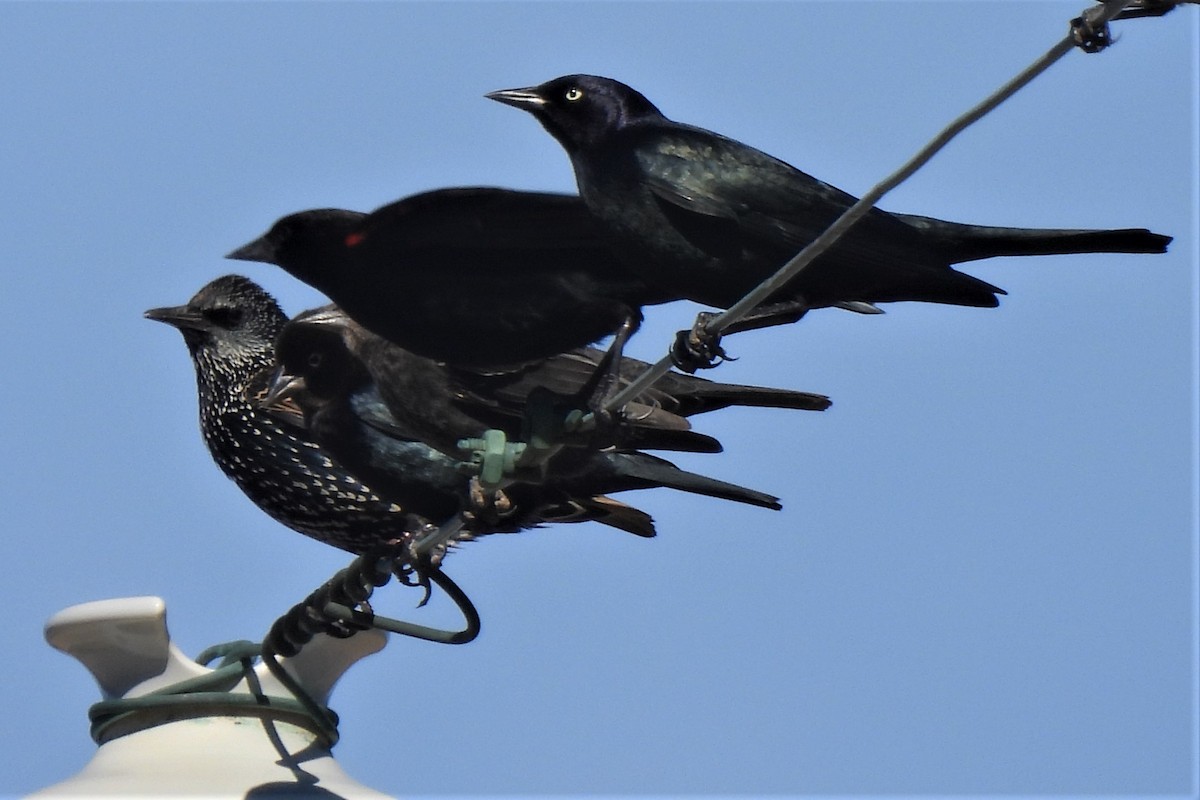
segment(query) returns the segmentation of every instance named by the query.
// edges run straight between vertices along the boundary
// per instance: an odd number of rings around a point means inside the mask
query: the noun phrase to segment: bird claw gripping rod
[[[1200,0],[1106,0],[1084,10],[1082,14],[1071,21],[1069,33],[1046,53],[991,95],[953,121],[898,170],[873,188],[848,209],[821,234],[778,270],[728,309],[703,323],[698,320],[697,329],[714,342],[725,331],[803,270],[832,245],[888,192],[912,175],[958,134],[991,111],[1077,46],[1087,52],[1099,52],[1113,42],[1107,26],[1110,20],[1164,15],[1181,2],[1196,3]],[[633,381],[606,401],[603,408],[612,411],[620,408],[669,371],[675,361],[675,355],[669,354],[644,371]]]
[[[458,441],[458,448],[469,453],[470,463],[476,471],[481,488],[490,492],[501,490],[525,473],[535,480],[542,478],[544,465],[557,453],[581,434],[588,434],[598,427],[595,413],[574,409],[564,412],[556,405],[554,393],[534,391],[530,395],[523,424],[522,441],[510,441],[503,430],[487,429],[480,438],[469,438]],[[437,528],[427,532],[412,544],[411,551],[418,559],[425,558],[437,548],[457,536],[469,523],[460,512]]]
[[[269,710],[274,719],[282,719],[312,731],[326,748],[332,748],[339,738],[337,713],[315,701],[281,664],[277,658],[294,656],[318,633],[345,639],[371,627],[436,643],[463,644],[472,641],[480,631],[480,616],[468,596],[436,566],[422,572],[422,585],[425,578],[446,592],[462,614],[466,625],[459,631],[444,630],[373,614],[367,601],[375,589],[407,571],[410,555],[396,548],[363,554],[275,622],[261,644],[245,641],[212,646],[195,659],[202,666],[221,656],[223,662],[209,674],[175,683],[136,698],[102,701],[89,708],[92,738],[99,744],[135,732],[183,718],[217,715],[262,715]],[[253,659],[259,656],[275,678],[292,694],[291,698],[264,695],[253,670]],[[248,694],[233,694],[229,691],[244,679],[253,691]]]
[[[560,398],[548,391],[535,389],[527,399],[521,441],[509,441],[505,432],[497,429],[489,429],[479,438],[462,439],[458,443],[458,448],[469,453],[471,462],[478,470],[478,475],[484,489],[501,489],[508,478],[520,478],[520,471],[539,472],[544,464],[564,447],[575,443],[581,434],[587,434],[597,429],[596,414],[578,409],[563,410],[556,401]]]
[[[386,585],[393,575],[402,574],[411,560],[411,554],[396,548],[365,553],[334,576],[275,622],[263,642],[264,656],[268,650],[274,655],[293,656],[319,632],[338,638],[347,638],[362,630],[373,628],[442,644],[464,644],[474,639],[480,631],[480,618],[469,598],[438,566],[420,566],[421,584],[428,592],[421,605],[429,599],[427,580],[441,588],[456,605],[463,616],[465,627],[458,631],[443,630],[374,614],[370,609],[368,601],[375,588]]]

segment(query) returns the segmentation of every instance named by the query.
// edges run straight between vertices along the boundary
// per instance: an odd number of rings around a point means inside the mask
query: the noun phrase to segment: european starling
[[[587,209],[577,196],[484,188],[456,188],[414,195],[365,215],[332,209],[299,212],[278,220],[264,236],[228,254],[229,258],[273,263],[322,292],[362,326],[412,352],[449,363],[478,367],[509,365],[549,356],[602,339],[625,325],[636,329],[643,305],[665,300],[626,270],[604,242]]]
[[[404,541],[424,523],[415,512],[374,492],[311,438],[299,409],[277,406],[267,410],[259,405],[276,367],[273,343],[288,320],[273,298],[249,279],[231,274],[212,281],[183,306],[152,309],[145,316],[175,326],[183,335],[196,369],[202,435],[215,462],[255,504],[277,521],[305,535],[355,554],[392,541]],[[456,511],[468,480],[460,471],[458,463],[419,443],[413,443],[406,457],[424,469],[425,509],[433,520]],[[644,536],[654,535],[653,523],[645,513],[607,497],[584,497],[531,521],[580,521],[591,519]],[[510,530],[511,526],[500,525],[474,534]]]
[[[636,269],[636,274],[669,296],[727,308],[791,259],[857,199],[749,146],[707,130],[669,120],[639,92],[610,78],[573,74],[533,87],[492,92],[487,97],[530,112],[565,149],[574,169],[581,197],[605,230],[610,244]],[[794,303],[810,308],[839,305],[872,314],[878,302],[915,301],[994,307],[1001,289],[951,268],[951,264],[996,256],[1105,252],[1163,253],[1171,238],[1140,229],[1110,230],[1044,230],[977,226],[873,210],[769,301]]]

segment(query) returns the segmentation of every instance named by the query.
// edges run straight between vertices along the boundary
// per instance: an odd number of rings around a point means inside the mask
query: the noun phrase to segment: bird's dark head
[[[364,365],[351,351],[347,338],[355,335],[355,330],[344,314],[332,306],[301,313],[285,326],[276,340],[276,357],[282,374],[296,382],[302,381],[304,390],[320,401],[328,401],[342,394],[352,391],[369,378]],[[276,384],[282,384],[283,380],[277,375]]]
[[[658,109],[636,90],[613,79],[588,75],[570,75],[554,79],[537,86],[520,89],[501,90],[487,94],[488,98],[529,112],[570,152],[596,144],[610,133],[638,120],[663,118]]]
[[[186,305],[151,309],[143,314],[146,318],[166,323],[180,330],[194,358],[203,352],[210,358],[221,360],[244,357],[247,352],[268,352],[287,319],[274,298],[254,282],[240,275],[226,275],[205,285]]]
[[[255,261],[277,265],[305,282],[312,282],[345,247],[345,238],[355,231],[366,215],[360,212],[337,209],[314,209],[291,214],[276,221],[267,233],[247,244],[227,254],[226,258],[247,261]]]

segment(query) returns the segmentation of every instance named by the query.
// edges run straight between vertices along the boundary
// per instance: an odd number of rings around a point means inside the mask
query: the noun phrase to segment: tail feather
[[[659,391],[655,399],[665,408],[681,418],[734,406],[778,408],[787,409],[822,411],[830,407],[831,401],[826,395],[769,387],[721,383],[677,373],[668,373],[653,387]]]
[[[862,301],[843,301],[835,304],[835,307],[861,314],[868,315],[876,315],[883,314],[886,312],[873,303]]]
[[[662,450],[679,452],[714,453],[722,452],[723,447],[717,438],[689,430],[662,429],[644,426],[639,422],[627,428],[621,435],[620,446],[625,449],[639,449]]]
[[[1066,229],[1034,229],[969,225],[913,215],[896,215],[906,223],[919,229],[946,252],[953,263],[1003,256],[1048,255],[1091,253],[1140,253],[1155,254],[1165,252],[1172,238],[1143,228],[1104,230]]]
[[[820,394],[775,388],[733,384],[714,383],[691,397],[682,397],[681,400],[689,401],[696,406],[681,409],[683,416],[712,411],[732,406],[773,408],[801,410],[824,411],[832,405],[830,397]]]
[[[778,497],[734,484],[682,470],[665,460],[642,453],[606,453],[609,463],[626,482],[622,489],[666,487],[682,491],[778,510],[782,508]]]
[[[617,500],[602,495],[585,500],[576,501],[585,511],[588,519],[645,538],[656,537],[656,530],[652,517],[641,510]]]

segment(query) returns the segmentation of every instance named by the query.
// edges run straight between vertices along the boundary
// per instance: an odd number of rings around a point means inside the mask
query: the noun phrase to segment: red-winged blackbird
[[[186,305],[149,310],[145,316],[177,327],[184,336],[197,373],[201,432],[215,462],[255,504],[280,523],[315,539],[354,553],[388,542],[403,541],[422,524],[416,513],[438,523],[463,506],[469,483],[459,463],[418,442],[396,443],[391,451],[398,469],[406,470],[405,497],[416,501],[409,507],[381,497],[313,439],[299,410],[281,406],[266,410],[259,405],[276,367],[273,343],[288,319],[272,297],[247,278],[230,274],[206,285]],[[520,520],[506,520],[488,529],[472,529],[472,534],[506,531],[547,521],[582,521],[591,519],[644,536],[654,535],[653,521],[644,512],[602,496],[580,496],[537,510],[530,508]]]
[[[280,395],[291,394],[305,411],[308,429],[314,438],[386,497],[399,498],[411,476],[393,452],[397,446],[426,435],[454,454],[456,435],[475,436],[486,430],[488,417],[511,426],[524,413],[524,392],[533,386],[522,380],[498,386],[495,394],[463,394],[450,385],[451,375],[444,366],[411,354],[358,328],[333,308],[304,313],[285,329],[278,342]],[[504,488],[505,497],[519,509],[552,499],[601,494],[635,489],[664,487],[776,509],[780,508],[776,497],[678,469],[665,460],[628,448],[567,447],[558,452],[533,478],[525,472]],[[686,427],[684,418],[660,410],[660,418],[643,432],[648,443],[665,433],[671,445],[683,434],[669,418]],[[723,395],[712,404],[718,408],[731,402]],[[800,393],[778,393],[793,401]],[[414,419],[426,427],[418,430],[411,426]],[[477,389],[487,384],[482,377]]]
[[[510,439],[522,439],[531,395],[540,392],[574,409],[588,399],[578,396],[588,388],[605,353],[594,348],[582,348],[511,368],[477,369],[450,365],[416,355],[360,327],[334,305],[298,314],[282,331],[276,343],[278,361],[287,372],[306,376],[318,396],[333,394],[320,384],[325,372],[313,366],[327,359],[349,360],[346,350],[360,363],[396,422],[415,437],[453,456],[462,456],[456,442],[465,438],[478,438],[487,429],[502,429]],[[623,417],[612,433],[614,443],[626,449],[720,452],[720,442],[692,431],[685,417],[733,406],[755,406],[822,411],[831,405],[827,396],[789,390],[719,383],[669,372],[625,406]],[[628,383],[650,365],[628,357],[622,361],[618,388]]]
[[[282,218],[263,236],[229,254],[229,258],[273,263],[321,291],[365,327],[412,352],[435,359],[472,366],[508,365],[550,356],[601,339],[625,324],[640,325],[640,306],[665,300],[626,270],[604,242],[584,204],[575,196],[484,188],[461,188],[433,191],[409,197],[367,215],[332,209],[305,211]]]
[[[583,200],[605,230],[609,241],[636,270],[636,274],[672,298],[686,298],[717,307],[729,307],[790,259],[855,202],[855,198],[749,146],[707,130],[669,120],[641,94],[616,80],[573,74],[534,87],[493,92],[487,97],[532,113],[569,154]],[[951,268],[951,264],[996,256],[1102,252],[1163,253],[1171,238],[1140,229],[1102,231],[1021,229],[968,225],[874,209],[827,251],[770,299],[775,302],[797,301],[810,308],[849,304],[850,309],[871,312],[873,303],[911,300],[986,307],[996,306],[1001,289]]]

